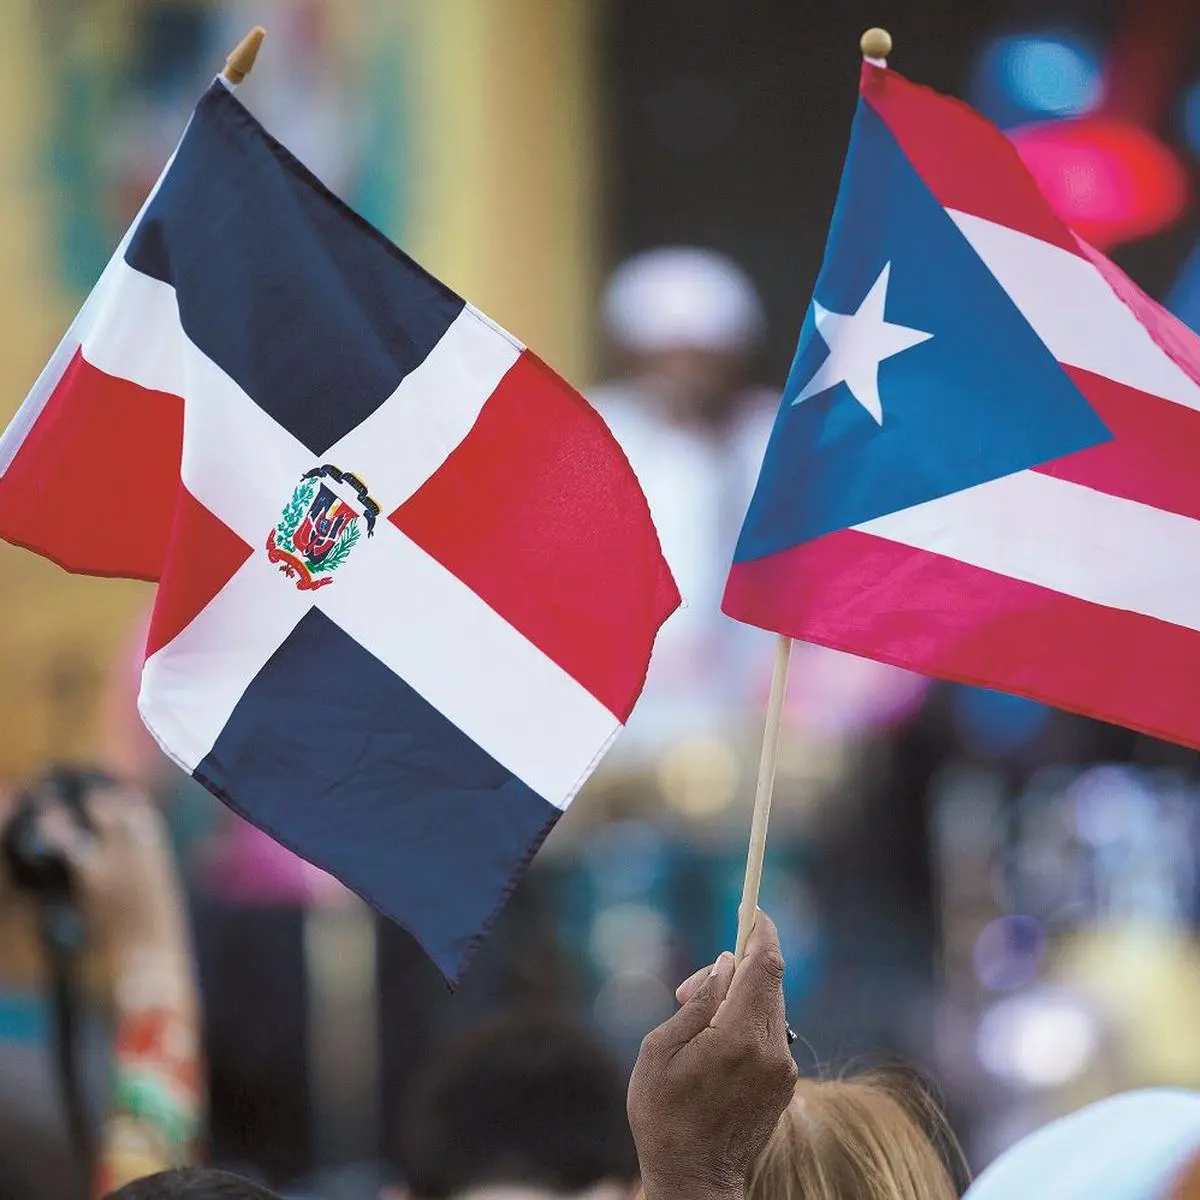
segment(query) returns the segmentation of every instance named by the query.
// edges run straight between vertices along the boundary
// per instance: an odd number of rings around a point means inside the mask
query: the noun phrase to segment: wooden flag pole
[[[742,897],[739,907],[735,959],[741,961],[756,916],[776,768],[792,641],[790,637],[780,634],[777,639],[776,655],[766,716]]]
[[[775,662],[766,716],[742,896],[738,912],[735,960],[741,961],[754,922],[758,901],[776,768],[792,641],[782,633],[778,638]],[[885,66],[893,45],[891,36],[885,29],[874,27],[864,32],[860,40],[860,48],[864,57],[875,66]]]
[[[222,75],[227,82],[233,85],[240,84],[252,69],[266,34],[265,28],[256,25],[239,43],[235,49],[228,55]]]

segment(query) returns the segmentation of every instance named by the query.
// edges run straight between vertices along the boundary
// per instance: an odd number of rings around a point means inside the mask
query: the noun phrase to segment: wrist
[[[642,1193],[645,1200],[745,1200],[745,1181],[720,1171],[690,1169],[685,1171],[642,1173]]]
[[[136,1011],[144,1008],[164,1005],[185,1012],[195,1011],[197,1005],[193,963],[186,935],[177,934],[122,938],[113,948],[112,962],[115,988],[114,1001],[118,1011]]]
[[[164,956],[190,956],[190,937],[184,901],[174,885],[161,885],[153,887],[147,886],[131,899],[111,907],[101,924],[101,933],[114,957],[148,953]]]

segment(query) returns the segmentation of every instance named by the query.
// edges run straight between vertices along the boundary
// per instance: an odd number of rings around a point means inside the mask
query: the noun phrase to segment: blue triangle
[[[930,333],[933,337],[880,362],[878,378],[884,423],[878,424],[843,383],[793,404],[829,353],[809,307],[759,480],[735,556],[740,561],[761,557],[859,523],[1044,463],[1110,439],[1110,433],[917,174],[881,118],[860,99],[815,298],[832,313],[854,314],[887,263],[891,263],[885,313],[886,321]]]

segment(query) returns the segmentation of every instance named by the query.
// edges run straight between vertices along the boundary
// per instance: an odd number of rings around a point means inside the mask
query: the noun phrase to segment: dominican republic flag
[[[0,534],[78,572],[158,581],[139,700],[140,715],[168,755],[222,800],[303,857],[326,869],[410,930],[453,981],[538,847],[625,722],[640,692],[656,630],[680,602],[637,481],[614,437],[586,402],[522,344],[429,275],[324,188],[217,80],[201,99],[170,165],[0,444]]]
[[[1005,137],[972,110],[867,62],[824,261],[728,582],[723,608],[740,621],[940,677],[1001,689],[1194,746],[1200,737],[1200,341],[1057,219]]]

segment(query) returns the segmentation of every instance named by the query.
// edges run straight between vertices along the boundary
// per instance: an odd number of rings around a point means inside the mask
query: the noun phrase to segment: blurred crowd
[[[760,909],[741,958],[725,951],[677,985],[674,1011],[643,1038],[631,1074],[596,1034],[559,1004],[529,1002],[476,1023],[435,1048],[401,1092],[390,1162],[359,1162],[349,1172],[291,1180],[276,1192],[252,1164],[210,1167],[209,1131],[245,1112],[220,1113],[222,1102],[209,1085],[200,1015],[203,1004],[182,887],[162,817],[147,794],[100,772],[58,769],[3,804],[3,913],[15,929],[25,921],[37,931],[52,992],[58,1074],[55,1106],[35,1062],[6,1046],[0,1080],[0,1187],[10,1200],[50,1196],[118,1200],[281,1200],[281,1196],[517,1200],[707,1197],[716,1200],[954,1200],[965,1186],[968,1200],[1192,1200],[1200,1194],[1200,1091],[1166,1087],[1127,1091],[1040,1127],[998,1156],[973,1182],[957,1138],[929,1085],[911,1070],[799,1071],[784,989],[786,965],[776,924]],[[262,1101],[285,1103],[282,1078],[261,1078]],[[83,1061],[90,1049],[102,1068],[92,1072]],[[312,1124],[339,1123],[330,1109]]]
[[[184,1172],[121,1197],[201,1196],[444,1199],[461,1196],[630,1198],[709,1194],[882,1199],[954,1196],[974,1171],[978,1197],[1200,1196],[1186,1163],[1200,1136],[1200,773],[1195,753],[1015,698],[932,681],[814,646],[796,646],[763,890],[758,950],[737,968],[720,953],[732,945],[773,639],[720,614],[721,589],[778,401],[762,351],[777,321],[746,266],[705,245],[643,244],[593,296],[600,320],[580,335],[604,365],[587,391],[635,467],[687,606],[663,627],[640,704],[601,771],[559,824],[454,997],[410,937],[217,803],[167,763],[138,723],[134,706],[144,627],[103,668],[107,723],[96,754],[112,778],[64,772],[6,781],[0,800],[0,1200],[96,1195],[142,1175],[203,1162],[239,1177]],[[43,6],[64,99],[52,131],[62,278],[85,288],[168,152],[194,89],[197,60],[269,16],[285,70],[265,69],[253,102],[272,129],[337,190],[387,229],[401,210],[374,76],[357,77],[337,50],[336,5],[162,4],[137,103],[105,107],[111,47],[56,3]],[[74,722],[67,671],[51,726]],[[894,1064],[922,1063],[924,1084]],[[716,131],[722,108],[698,106]]]

